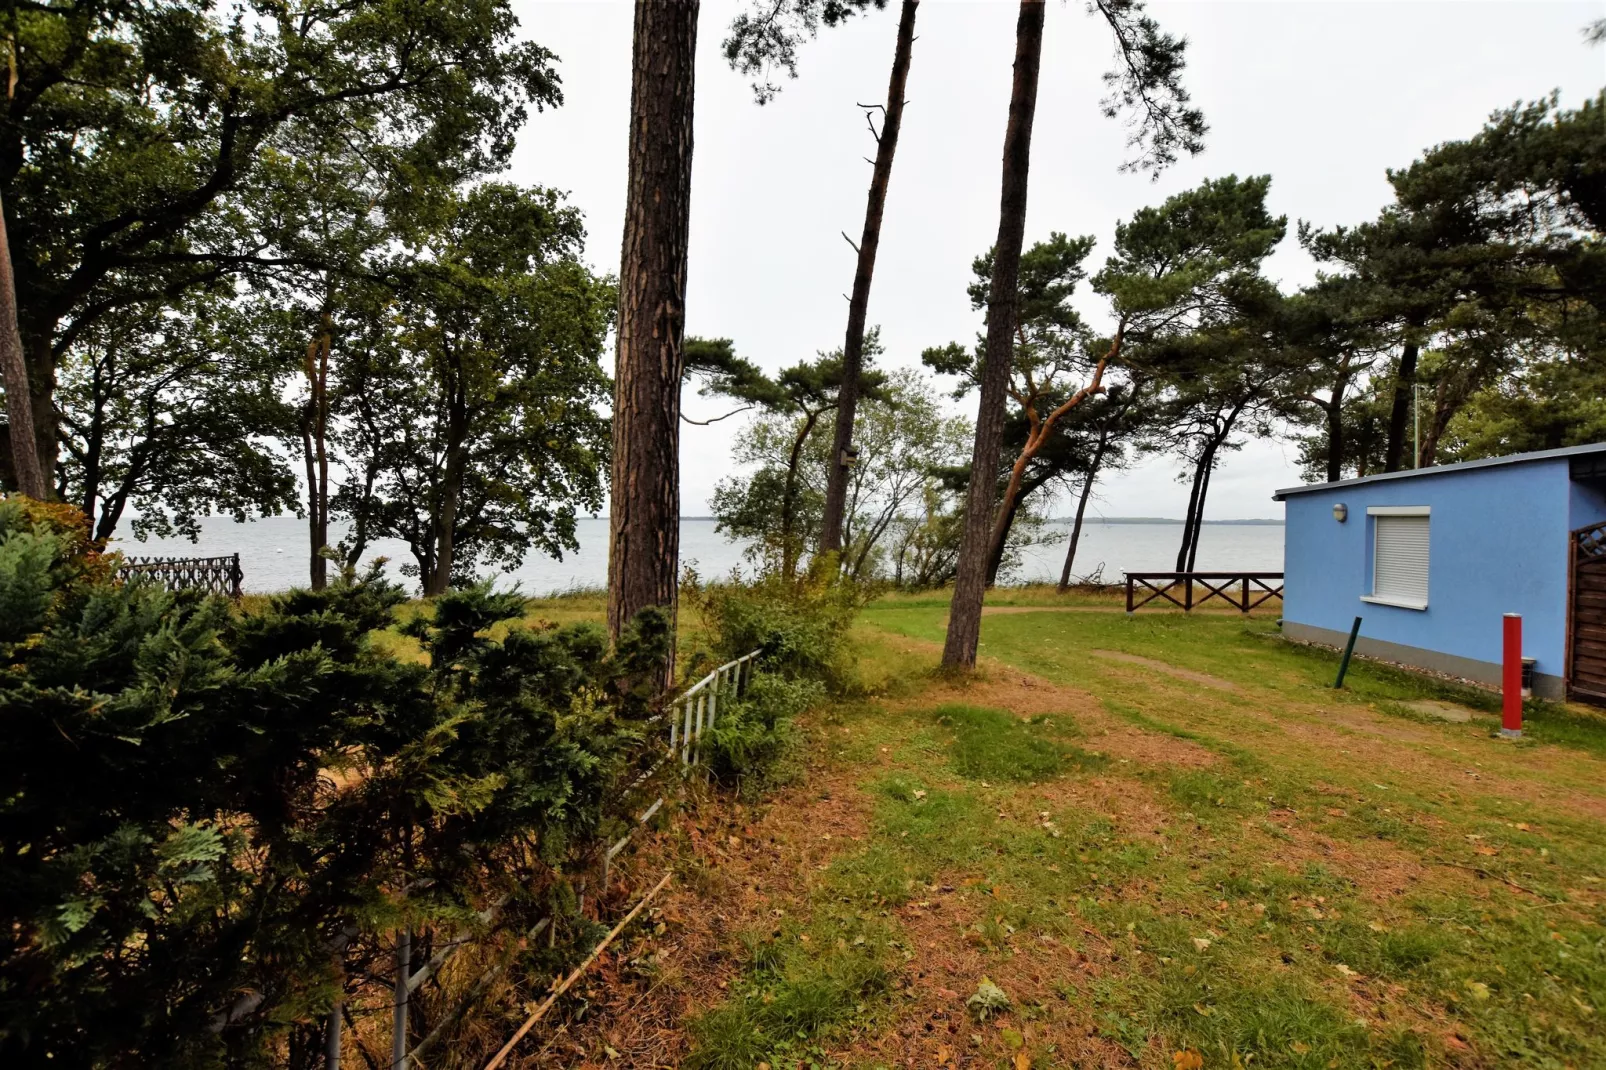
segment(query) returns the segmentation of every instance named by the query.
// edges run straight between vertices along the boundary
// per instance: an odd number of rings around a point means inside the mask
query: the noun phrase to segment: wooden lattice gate
[[[1606,523],[1577,530],[1571,536],[1571,570],[1568,641],[1568,698],[1597,705],[1606,705]]]

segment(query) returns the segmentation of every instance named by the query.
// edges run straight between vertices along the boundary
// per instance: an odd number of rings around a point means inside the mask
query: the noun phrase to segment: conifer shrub
[[[523,600],[482,587],[447,594],[409,628],[429,654],[428,665],[398,661],[373,641],[404,596],[374,571],[316,592],[297,591],[241,612],[220,599],[113,580],[114,561],[97,553],[73,511],[14,499],[0,501],[0,752],[0,1012],[0,1065],[195,1066],[311,1064],[320,1017],[364,976],[388,971],[389,933],[404,926],[422,934],[480,924],[487,903],[505,903],[494,925],[526,925],[553,897],[561,867],[583,856],[608,817],[610,790],[640,750],[648,693],[618,682],[647,681],[668,651],[669,626],[661,614],[645,613],[611,654],[600,628],[512,629],[501,641],[486,638],[490,625],[522,614]]]

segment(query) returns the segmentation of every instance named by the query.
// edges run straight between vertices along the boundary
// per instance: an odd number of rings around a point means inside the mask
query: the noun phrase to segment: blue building
[[[1284,633],[1291,638],[1342,646],[1355,616],[1363,617],[1357,652],[1496,685],[1500,682],[1503,613],[1522,614],[1524,656],[1533,660],[1535,694],[1606,703],[1606,442],[1283,489],[1274,495],[1286,508]]]

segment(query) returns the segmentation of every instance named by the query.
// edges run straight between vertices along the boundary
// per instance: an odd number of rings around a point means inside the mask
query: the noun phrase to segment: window
[[[1430,512],[1429,507],[1370,507],[1367,515],[1373,526],[1373,570],[1371,595],[1362,597],[1365,601],[1421,610],[1428,606],[1429,542]]]

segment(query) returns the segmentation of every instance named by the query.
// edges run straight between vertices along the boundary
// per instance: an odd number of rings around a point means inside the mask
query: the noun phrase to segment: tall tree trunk
[[[1205,459],[1209,451],[1208,445],[1196,464],[1190,490],[1190,495],[1184,519],[1184,529],[1175,565],[1174,571],[1180,572],[1185,571],[1188,553],[1191,543],[1193,526],[1200,495],[1200,488],[1203,477]]]
[[[1198,550],[1204,519],[1205,508],[1209,485],[1214,466],[1215,446],[1212,445],[1199,490],[1186,566],[1186,571],[1191,572],[1195,570]]]
[[[851,446],[863,359],[863,348],[867,310],[889,181],[904,109],[906,81],[910,64],[918,0],[903,0],[887,99],[873,170],[850,304],[843,354],[843,376],[832,452],[830,456],[820,542],[822,553],[841,550],[849,468],[841,462],[846,450]]]
[[[608,627],[615,639],[640,609],[664,606],[673,620],[678,600],[677,582],[679,519],[678,452],[693,135],[694,71],[699,3],[695,0],[636,0],[626,210],[622,249],[612,445]],[[672,680],[674,655],[671,647],[663,683]]]
[[[1083,485],[1059,584],[1057,589],[1061,594],[1068,590],[1072,575],[1072,570],[1083,526],[1085,511],[1103,459],[1106,453],[1107,434],[1101,434],[1101,438]]]
[[[468,460],[466,443],[469,429],[468,399],[459,374],[448,379],[447,437],[444,467],[434,531],[435,552],[433,574],[422,577],[425,596],[438,596],[450,590],[455,558],[455,530]]]
[[[1387,437],[1385,445],[1384,472],[1400,471],[1400,464],[1410,430],[1408,425],[1411,411],[1418,358],[1418,345],[1413,341],[1408,341],[1404,346],[1394,381],[1392,402]]]
[[[781,526],[782,575],[787,579],[794,578],[801,549],[798,543],[795,521],[797,478],[803,448],[821,413],[807,412],[802,426],[795,439],[789,455],[786,479],[784,484],[780,522]]]
[[[49,490],[41,464],[33,412],[34,394],[30,381],[18,325],[16,292],[3,206],[0,202],[0,371],[3,375],[13,475],[17,489],[24,495],[42,500],[48,497]]]
[[[1326,407],[1328,430],[1328,452],[1326,477],[1328,482],[1336,482],[1342,478],[1342,472],[1344,453],[1346,447],[1341,408],[1342,386],[1336,386],[1331,401]]]
[[[54,395],[58,359],[51,342],[53,330],[34,324],[23,344],[31,398],[31,409],[36,457],[39,471],[47,497],[51,492],[52,475],[55,471],[59,445]]]
[[[1000,216],[989,295],[986,350],[958,566],[942,663],[946,668],[974,668],[978,646],[996,482],[1005,416],[1004,404],[1012,363],[1017,308],[1019,267],[1026,216],[1031,136],[1037,94],[1045,11],[1043,0],[1022,0],[1017,22],[1013,85],[1003,151]]]
[[[326,310],[321,316],[318,332],[308,346],[304,369],[309,385],[308,402],[303,412],[302,431],[304,458],[308,483],[309,541],[310,547],[309,580],[312,590],[323,590],[327,584],[328,561],[322,554],[328,543],[328,511],[329,505],[327,439],[328,415],[328,372],[332,330],[332,317]]]

